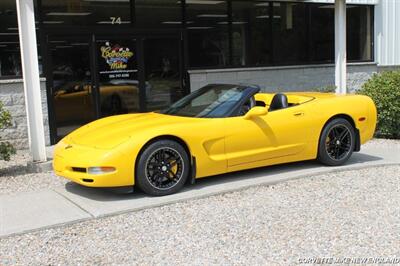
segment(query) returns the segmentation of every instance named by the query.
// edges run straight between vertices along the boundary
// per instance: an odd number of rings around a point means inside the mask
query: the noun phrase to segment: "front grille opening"
[[[93,183],[95,181],[92,179],[82,179],[83,182],[89,183]]]
[[[85,173],[87,172],[86,168],[74,167],[72,167],[72,171],[76,172]]]

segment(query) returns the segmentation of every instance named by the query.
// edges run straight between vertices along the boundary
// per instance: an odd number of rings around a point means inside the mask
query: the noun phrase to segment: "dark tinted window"
[[[164,28],[177,28],[181,27],[182,23],[182,10],[180,1],[174,0],[135,0],[135,25],[139,28],[151,28],[155,29]]]
[[[20,53],[18,32],[17,23],[17,17],[16,10],[15,1],[11,0],[2,0],[0,4],[0,78],[12,76],[21,76],[22,72],[20,62]]]
[[[372,29],[373,17],[372,8],[364,6],[349,5],[347,9],[347,50],[348,52],[347,56],[348,60],[356,61],[365,60],[373,60],[372,51],[372,47],[373,33]]]
[[[271,51],[270,14],[270,2],[264,2],[240,1],[232,2],[232,33],[233,53],[232,64],[236,66],[242,66],[251,65],[255,66],[260,65],[265,65],[271,63],[272,49]]]
[[[231,12],[230,17],[224,13],[226,6],[224,1],[199,1],[191,1],[187,4],[189,39],[189,56],[190,66],[194,68],[247,67],[277,65],[289,65],[319,63],[334,63],[334,5],[284,1],[253,1],[235,0],[231,1]],[[347,5],[347,36],[348,52],[347,56],[349,61],[373,61],[373,6],[357,5]]]
[[[42,0],[42,6],[41,11],[43,23],[46,25],[67,25],[65,24],[82,26],[89,25],[112,25],[116,26],[121,25],[130,24],[131,18],[130,3],[126,0],[50,0]]]
[[[328,5],[312,4],[309,5],[310,15],[310,23],[309,32],[310,34],[309,39],[310,41],[308,49],[309,53],[309,62],[332,62],[334,57],[334,14],[333,5]]]
[[[190,58],[189,59],[191,67],[223,67],[229,65],[229,50],[228,19],[227,6],[225,1],[218,1],[198,0],[194,1],[188,0],[186,8],[187,16],[188,42]]]
[[[294,64],[308,61],[307,60],[307,31],[308,27],[307,22],[306,5],[301,3],[285,3],[274,3],[273,27],[273,45],[274,43],[273,52],[274,62],[279,65],[286,64]]]

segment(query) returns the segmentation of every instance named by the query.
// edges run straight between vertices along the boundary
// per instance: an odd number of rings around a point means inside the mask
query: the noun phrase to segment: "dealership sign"
[[[117,44],[115,45],[111,46],[109,42],[106,42],[105,45],[100,48],[101,52],[101,56],[103,57],[110,68],[110,70],[124,70],[128,68],[128,64],[129,60],[133,57],[134,53],[127,47],[122,47]]]

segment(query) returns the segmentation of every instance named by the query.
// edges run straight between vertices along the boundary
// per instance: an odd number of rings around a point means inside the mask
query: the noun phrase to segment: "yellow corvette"
[[[159,196],[174,193],[181,189],[187,181],[193,182],[197,178],[252,168],[297,161],[317,159],[324,164],[333,166],[345,163],[354,151],[360,151],[360,145],[372,138],[375,130],[377,114],[373,101],[369,97],[358,95],[341,95],[317,93],[296,93],[278,94],[259,93],[259,87],[236,85],[219,85],[206,86],[183,98],[164,111],[139,114],[119,115],[98,120],[78,129],[56,144],[53,166],[56,174],[85,186],[96,187],[112,187],[136,185],[146,193]]]

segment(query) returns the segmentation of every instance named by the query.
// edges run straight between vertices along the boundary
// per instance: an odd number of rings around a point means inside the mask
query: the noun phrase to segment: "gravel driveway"
[[[300,259],[313,257],[368,257],[400,257],[400,166],[387,166],[318,176],[291,181],[272,186],[256,187],[242,191],[145,210],[22,235],[0,239],[0,265],[30,264],[37,265],[86,265],[90,264],[103,265],[142,265],[159,264],[164,265],[187,264],[201,265],[214,264],[277,265],[296,265]]]
[[[0,161],[0,194],[14,194],[22,192],[36,191],[41,189],[63,187],[68,182],[66,179],[55,176],[53,172],[43,173],[26,173],[26,165],[30,157],[27,153],[20,152],[15,156],[13,156],[12,160],[8,162]],[[372,148],[377,147],[391,149],[400,149],[400,140],[374,139],[362,146],[362,148]]]

